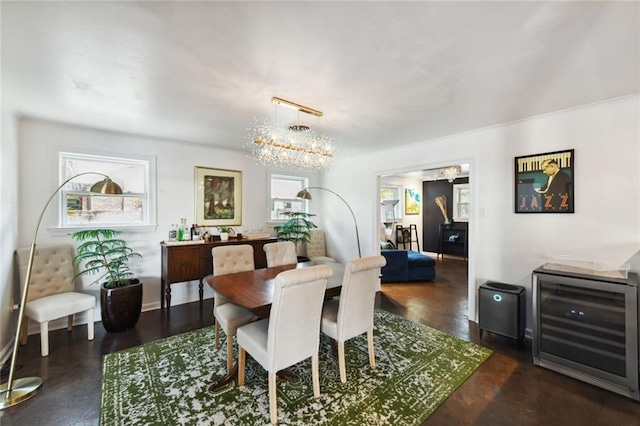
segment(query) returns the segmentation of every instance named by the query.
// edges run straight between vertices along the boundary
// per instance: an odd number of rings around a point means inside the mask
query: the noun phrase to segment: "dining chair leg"
[[[74,315],[72,314],[73,315],[68,315],[68,324],[67,329],[68,331],[72,331],[74,322]]]
[[[312,357],[312,372],[313,390],[315,399],[320,397],[319,369],[319,356],[317,352]]]
[[[245,378],[245,372],[246,354],[245,350],[241,347],[239,345],[238,366],[238,385],[239,387],[244,386]]]
[[[218,321],[216,320],[214,328],[215,330],[215,348],[218,349],[220,345],[219,346],[219,341],[220,327]]]
[[[44,357],[48,356],[49,352],[48,328],[48,323],[49,322],[45,321],[41,323],[40,322],[41,342],[41,356]]]
[[[347,379],[346,376],[345,353],[344,346],[344,342],[342,341],[338,341],[338,359],[340,374],[340,378],[342,383],[346,383]]]
[[[370,364],[371,368],[374,369],[376,368],[373,337],[373,329],[369,329],[367,333],[368,347],[369,356]]]
[[[233,336],[227,335],[227,373],[231,372],[233,365]]]
[[[276,372],[268,372],[269,397],[270,417],[272,424],[277,424],[277,396],[276,391],[277,393],[276,382]]]

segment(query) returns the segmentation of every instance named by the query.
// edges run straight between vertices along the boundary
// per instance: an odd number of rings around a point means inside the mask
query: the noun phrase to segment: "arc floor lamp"
[[[308,200],[313,199],[308,189],[317,189],[326,191],[331,193],[338,197],[345,204],[349,210],[352,216],[354,223],[357,242],[358,252],[358,256],[362,257],[361,253],[361,249],[359,236],[358,227],[355,215],[349,204],[340,195],[333,191],[326,188],[322,187],[311,186],[304,189],[297,193],[297,198]]]
[[[112,181],[110,177],[104,174],[96,172],[83,172],[75,175],[63,182],[53,193],[44,206],[37,222],[32,241],[24,283],[21,298],[18,321],[13,348],[8,380],[6,384],[0,385],[0,410],[13,406],[35,395],[40,389],[42,385],[42,379],[39,377],[31,377],[21,378],[14,381],[14,372],[17,356],[25,308],[28,296],[29,285],[36,248],[36,241],[40,225],[44,215],[48,207],[58,192],[68,183],[72,180],[80,176],[90,174],[100,175],[106,178],[94,184],[90,189],[91,193],[107,195],[123,194],[120,186]]]

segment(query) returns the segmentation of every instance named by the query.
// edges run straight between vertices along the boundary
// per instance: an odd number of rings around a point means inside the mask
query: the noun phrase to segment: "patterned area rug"
[[[326,335],[321,338],[320,351],[321,398],[314,400],[311,380],[311,360],[303,362],[291,368],[295,378],[288,381],[278,379],[278,407],[279,423],[289,425],[419,425],[462,383],[491,355],[490,350],[380,310],[376,310],[374,335],[377,369],[371,370],[368,360],[366,334],[345,343],[347,366],[347,385],[340,384],[337,360]],[[269,423],[267,372],[258,364],[247,356],[246,383],[242,388],[232,385],[214,394],[207,390],[213,378],[222,376],[226,369],[226,346],[222,340],[220,350],[213,349],[213,326],[104,356],[100,419],[102,425],[264,425]]]

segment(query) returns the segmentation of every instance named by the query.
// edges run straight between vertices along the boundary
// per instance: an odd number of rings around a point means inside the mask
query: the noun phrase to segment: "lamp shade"
[[[312,198],[311,194],[310,193],[307,189],[303,189],[297,193],[296,198],[304,199],[307,200],[311,200]]]
[[[108,177],[98,182],[91,187],[90,192],[95,193],[111,195],[118,195],[123,193],[122,188],[118,184],[114,182]]]

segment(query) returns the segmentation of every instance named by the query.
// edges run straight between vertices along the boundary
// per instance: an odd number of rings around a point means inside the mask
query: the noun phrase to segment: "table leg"
[[[202,304],[203,301],[203,281],[202,277],[199,281],[199,299]]]
[[[215,392],[221,389],[234,382],[238,375],[238,364],[237,359],[233,365],[232,369],[224,376],[219,379],[209,386],[208,390],[211,392]]]
[[[236,360],[233,365],[231,371],[210,385],[208,389],[211,392],[215,392],[220,390],[224,388],[228,385],[234,382],[238,376],[238,361]],[[278,377],[284,380],[291,380],[297,377],[296,374],[289,370],[282,370],[277,372]]]

